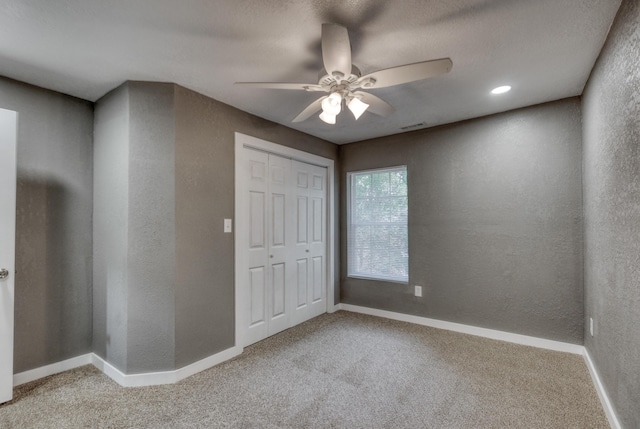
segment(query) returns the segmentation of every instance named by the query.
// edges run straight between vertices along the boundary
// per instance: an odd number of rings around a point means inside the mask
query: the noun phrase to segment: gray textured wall
[[[111,92],[97,102],[95,116],[94,263],[94,321],[93,346],[96,353],[127,374],[175,369],[174,314],[175,265],[174,124],[174,85],[129,82]]]
[[[176,366],[181,367],[234,345],[234,253],[233,234],[223,234],[223,218],[234,218],[234,148],[236,131],[332,159],[337,159],[337,146],[259,118],[184,88],[176,86],[176,276]]]
[[[127,366],[127,265],[128,243],[129,135],[129,90],[126,84],[102,97],[96,104],[94,122],[94,157],[93,266],[93,352],[120,369],[125,370]]]
[[[127,373],[149,372],[174,369],[175,335],[174,295],[176,282],[175,263],[175,179],[174,84],[129,82],[129,121],[130,125],[129,156],[128,272],[128,286]]]
[[[0,77],[0,107],[17,111],[19,115],[17,154],[17,175],[16,276],[14,369],[16,373],[74,357],[91,351],[92,190],[92,140],[93,108],[92,103]]]
[[[583,97],[585,252],[585,316],[586,320],[585,345],[591,356],[624,428],[640,428],[640,65],[640,1],[623,1],[600,57],[592,73]],[[588,333],[590,316],[594,319],[594,337]]]
[[[129,82],[96,103],[96,150],[94,307],[94,351],[124,372],[129,373],[169,370],[181,367],[233,346],[235,337],[233,234],[222,233],[223,218],[234,218],[234,133],[238,131],[334,159],[337,155],[337,146],[255,117],[192,91],[172,84]]]
[[[567,342],[581,344],[583,336],[581,153],[581,117],[579,100],[575,98],[441,127],[341,146],[342,179],[350,171],[407,164],[408,168],[409,194],[409,285],[346,278],[346,212],[344,184],[342,190],[342,264],[341,302],[417,315]],[[423,285],[423,298],[413,297],[413,285]]]

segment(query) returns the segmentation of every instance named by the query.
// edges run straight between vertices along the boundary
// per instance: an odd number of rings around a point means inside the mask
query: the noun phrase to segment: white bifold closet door
[[[246,213],[237,213],[238,241],[235,245],[246,246],[247,257],[237,262],[241,265],[238,287],[245,288],[240,295],[244,330],[242,347],[251,344],[325,312],[326,306],[326,169],[259,151],[245,148],[244,158],[247,188],[241,192],[245,201]]]
[[[295,227],[294,236],[295,282],[293,320],[295,325],[326,312],[326,209],[325,205],[326,193],[326,168],[316,166],[292,160],[294,199],[294,216],[293,223]]]

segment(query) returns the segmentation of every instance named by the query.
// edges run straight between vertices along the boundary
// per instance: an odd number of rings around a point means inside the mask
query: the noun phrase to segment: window
[[[407,216],[408,201],[407,190],[407,173],[406,166],[349,173],[348,178],[348,276],[403,282],[408,282],[408,239]]]

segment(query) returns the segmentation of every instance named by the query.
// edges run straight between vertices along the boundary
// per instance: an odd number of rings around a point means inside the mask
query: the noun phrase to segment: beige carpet
[[[7,428],[411,428],[608,428],[607,422],[582,357],[523,346],[341,311],[320,317],[247,348],[241,356],[173,385],[137,388],[122,388],[90,365],[17,387],[13,401],[0,407],[0,428]]]

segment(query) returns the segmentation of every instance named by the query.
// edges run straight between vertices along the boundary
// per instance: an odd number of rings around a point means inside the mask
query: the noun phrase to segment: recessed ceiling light
[[[507,86],[501,86],[496,88],[491,91],[492,94],[502,94],[507,92],[511,90],[511,86]]]

